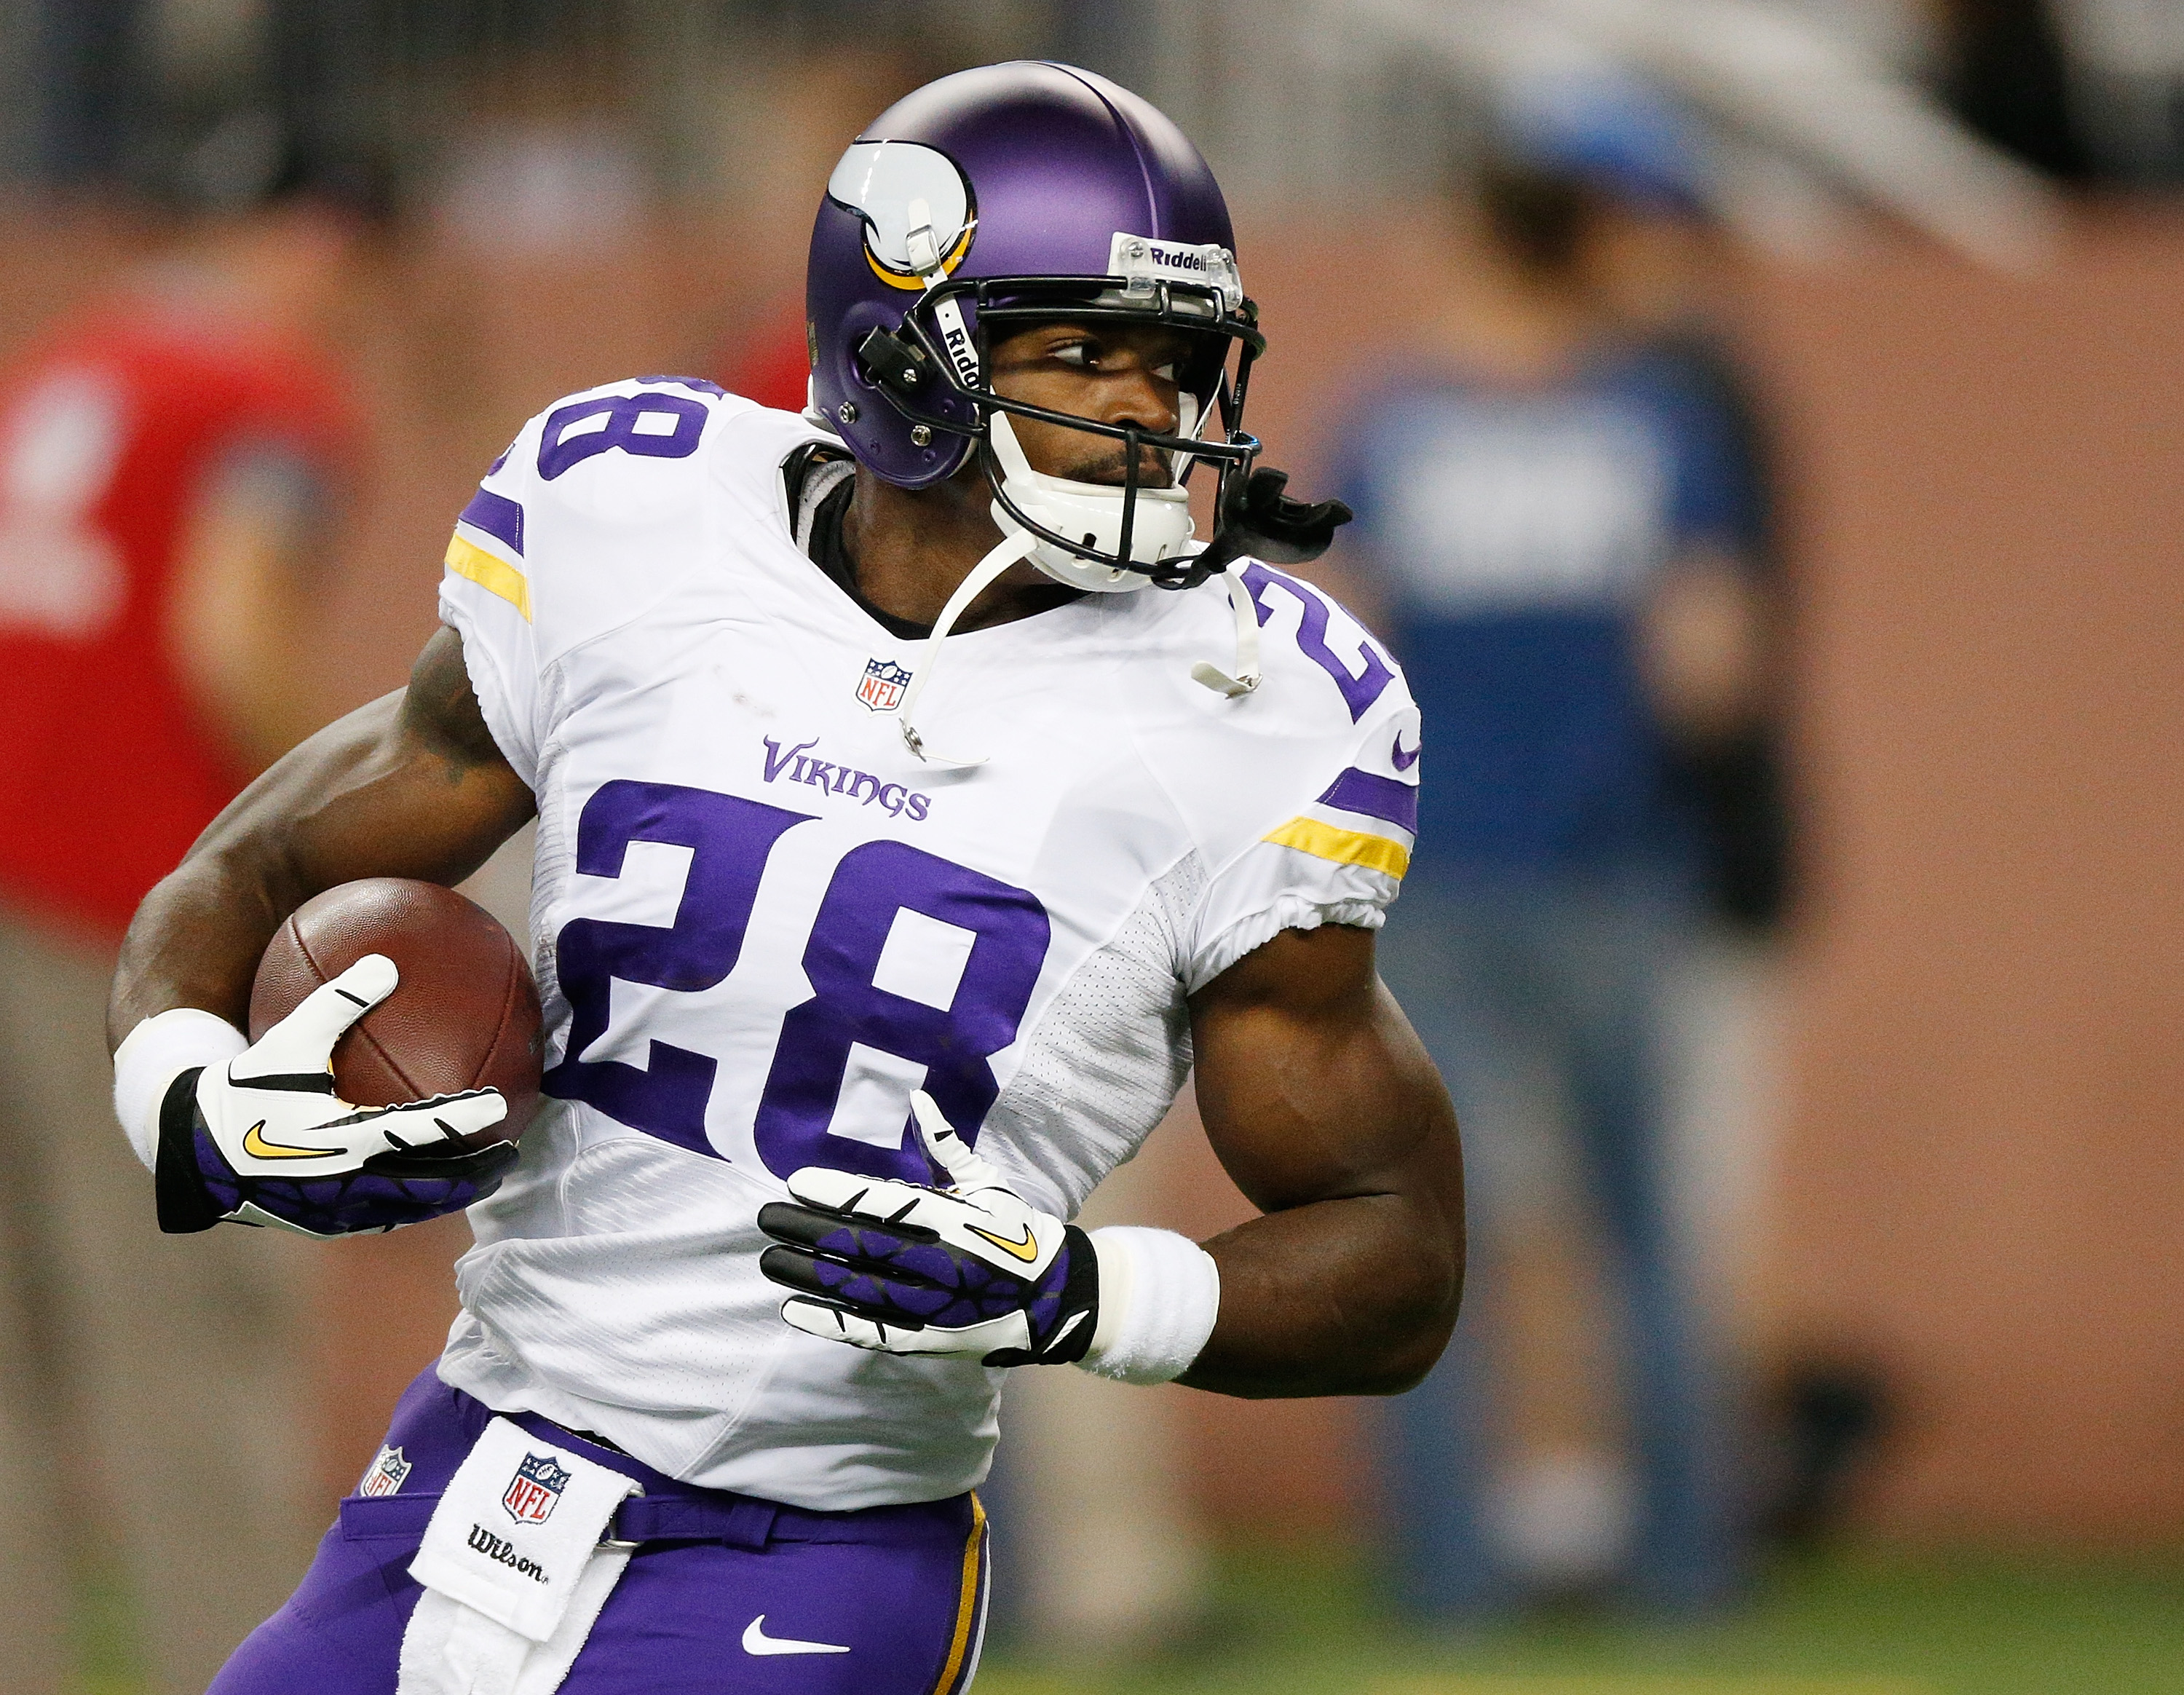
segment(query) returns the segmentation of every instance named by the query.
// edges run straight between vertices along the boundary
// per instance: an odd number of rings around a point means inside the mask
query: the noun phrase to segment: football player
[[[1339,605],[1266,561],[1323,548],[1341,512],[1288,501],[1241,427],[1247,371],[1262,343],[1217,184],[1177,127],[1126,90],[1065,66],[1019,63],[950,75],[890,108],[841,159],[818,213],[810,258],[811,410],[770,411],[692,379],[637,377],[570,398],[526,424],[457,521],[434,636],[408,686],[306,743],[231,808],[141,909],[114,990],[118,1101],[171,1231],[241,1221],[333,1237],[469,1207],[477,1244],[457,1268],[462,1313],[292,1602],[248,1639],[214,1686],[220,1695],[443,1690],[958,1691],[975,1672],[986,1596],[983,1479],[1009,1369],[1064,1367],[1251,1397],[1396,1392],[1419,1380],[1446,1341],[1462,1278],[1460,1163],[1447,1096],[1373,969],[1373,932],[1397,890],[1415,822],[1418,719],[1396,667]],[[549,1015],[548,1104],[521,1145],[460,1149],[504,1111],[490,1090],[367,1112],[335,1098],[326,1057],[343,1029],[398,986],[390,962],[368,957],[249,1046],[237,1029],[258,956],[284,916],[319,889],[370,874],[457,881],[535,812],[537,963]],[[1165,1230],[1071,1225],[1084,1198],[1158,1123],[1191,1068],[1210,1140],[1262,1216],[1202,1246]],[[1217,479],[1216,535],[1196,546],[1182,474],[1201,461]]]

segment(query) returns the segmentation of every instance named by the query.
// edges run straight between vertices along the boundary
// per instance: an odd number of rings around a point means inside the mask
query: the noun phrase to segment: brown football
[[[344,1034],[332,1052],[337,1090],[342,1098],[360,1106],[389,1105],[476,1087],[497,1087],[508,1100],[507,1118],[470,1140],[472,1146],[519,1137],[538,1106],[543,1040],[540,1003],[527,962],[510,933],[482,907],[444,886],[407,878],[375,878],[343,884],[315,896],[287,918],[265,951],[254,981],[248,1023],[253,1041],[314,990],[368,954],[385,954],[400,973],[397,989]]]

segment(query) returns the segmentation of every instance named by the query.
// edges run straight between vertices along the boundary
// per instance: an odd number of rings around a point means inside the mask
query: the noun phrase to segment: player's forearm
[[[225,855],[198,854],[153,888],[140,906],[125,939],[109,1000],[108,1029],[109,1048],[118,1045],[142,1019],[174,1007],[200,1007],[240,1026],[244,1023],[251,979],[259,956],[286,913],[270,880]]]
[[[1461,1220],[1446,1220],[1438,1208],[1390,1193],[1323,1201],[1252,1220],[1203,1245],[1219,1267],[1221,1314],[1205,1350],[1180,1380],[1191,1386],[1253,1398],[1393,1394],[1415,1386],[1440,1355],[1454,1324],[1463,1274]]]
[[[1373,974],[1371,933],[1329,926],[1309,933],[1285,932],[1234,967],[1194,1002],[1198,1102],[1213,1151],[1263,1215],[1205,1245],[1220,1274],[1219,1316],[1205,1347],[1181,1381],[1247,1397],[1400,1392],[1422,1378],[1447,1343],[1460,1298],[1464,1257],[1462,1155],[1449,1096],[1398,1006]]]

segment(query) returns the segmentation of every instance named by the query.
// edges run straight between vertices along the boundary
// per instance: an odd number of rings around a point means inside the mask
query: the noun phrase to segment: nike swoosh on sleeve
[[[1401,746],[1399,731],[1394,739],[1390,754],[1390,762],[1397,772],[1407,771],[1417,763],[1422,750],[1422,744],[1407,751]]]
[[[756,1656],[827,1653],[844,1653],[851,1651],[848,1646],[767,1636],[763,1628],[766,1615],[762,1614],[751,1620],[743,1634],[740,1643],[746,1653]]]

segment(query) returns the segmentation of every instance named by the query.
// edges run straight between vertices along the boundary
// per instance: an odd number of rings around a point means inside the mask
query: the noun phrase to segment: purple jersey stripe
[[[461,521],[507,544],[520,558],[523,553],[524,511],[520,504],[481,488],[460,515]]]
[[[1418,823],[1418,790],[1416,785],[1349,767],[1318,798],[1318,804],[1386,821],[1415,835]]]

